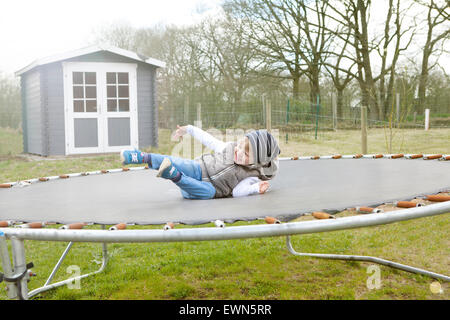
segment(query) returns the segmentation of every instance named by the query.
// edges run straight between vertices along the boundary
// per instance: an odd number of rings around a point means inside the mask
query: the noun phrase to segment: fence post
[[[189,96],[187,96],[185,97],[184,108],[184,123],[185,125],[189,124]]]
[[[266,123],[266,101],[265,94],[263,93],[261,98],[262,100],[262,113],[261,111],[262,119],[262,124]]]
[[[288,126],[289,119],[290,105],[290,100],[289,97],[287,101],[286,112],[286,134],[285,139],[287,145],[288,142],[288,129],[289,131]]]
[[[332,108],[333,126],[333,130],[336,131],[337,129],[337,106],[336,95],[333,91],[331,98],[332,100]]]
[[[361,140],[362,154],[367,154],[367,107],[365,106],[361,106]]]
[[[265,104],[266,110],[266,128],[269,133],[271,130],[271,101],[268,99],[267,99]]]
[[[201,123],[202,119],[201,114],[201,103],[197,103],[197,113],[196,118],[198,123]]]
[[[170,114],[169,121],[169,127],[172,131],[176,126],[175,119],[175,112],[173,104],[169,105]]]
[[[316,141],[317,139],[318,125],[319,117],[320,103],[319,105],[320,100],[319,99],[319,95],[317,95],[316,106],[316,119],[315,136]]]
[[[429,121],[430,109],[425,109],[425,130],[427,131],[429,128]]]

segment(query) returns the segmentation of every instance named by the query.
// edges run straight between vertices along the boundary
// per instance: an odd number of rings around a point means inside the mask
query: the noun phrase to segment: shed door
[[[67,154],[117,152],[124,148],[138,147],[137,120],[136,64],[96,63],[67,63],[65,67],[66,127]]]

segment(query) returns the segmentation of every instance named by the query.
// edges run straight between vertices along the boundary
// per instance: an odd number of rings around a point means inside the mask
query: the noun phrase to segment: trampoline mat
[[[35,183],[27,187],[15,187],[7,189],[0,189],[0,220],[53,222],[65,224],[79,222],[107,224],[114,224],[123,222],[141,224],[163,224],[170,222],[189,224],[207,223],[218,219],[229,223],[239,220],[251,220],[272,216],[284,221],[288,221],[307,213],[315,211],[325,211],[331,213],[358,206],[374,206],[393,201],[408,200],[418,196],[450,190],[450,167],[448,161],[397,159],[332,159],[318,160],[280,161],[280,169],[278,174],[271,182],[271,186],[267,194],[236,198],[230,198],[206,200],[188,200],[183,198],[177,186],[170,181],[156,177],[156,170],[142,170],[76,177]]]

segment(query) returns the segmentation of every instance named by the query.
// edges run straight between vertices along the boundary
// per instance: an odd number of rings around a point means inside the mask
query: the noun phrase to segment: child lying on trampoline
[[[206,199],[230,197],[240,197],[255,194],[263,194],[269,189],[269,181],[276,175],[278,168],[278,157],[280,150],[276,139],[266,130],[258,130],[250,132],[236,142],[222,142],[200,128],[190,125],[186,126],[179,126],[175,133],[174,137],[179,138],[186,134],[189,134],[215,153],[205,154],[193,160],[152,153],[145,153],[138,150],[122,150],[120,156],[124,165],[146,163],[153,169],[158,170],[157,176],[173,181],[181,190],[183,197],[187,199]]]

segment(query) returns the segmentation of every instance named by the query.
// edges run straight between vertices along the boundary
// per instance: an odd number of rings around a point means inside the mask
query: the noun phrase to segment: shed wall
[[[42,69],[41,76],[45,95],[42,106],[45,113],[44,122],[47,134],[46,155],[65,155],[65,132],[64,109],[64,98],[63,75],[61,63],[53,63],[43,67]]]
[[[24,152],[39,154],[43,153],[42,143],[43,137],[41,99],[40,73],[39,68],[24,75],[21,80],[22,88],[23,108],[25,111],[23,115],[24,137]]]
[[[40,67],[41,72],[29,72],[22,76],[31,83],[32,82],[39,87],[39,80],[41,96],[34,97],[37,88],[26,87],[25,92],[29,95],[33,95],[34,100],[41,100],[42,112],[38,118],[36,111],[30,114],[32,123],[28,127],[29,135],[27,136],[28,142],[30,153],[36,153],[44,155],[65,155],[64,98],[64,87],[62,61],[60,61]],[[158,137],[157,122],[156,95],[156,67],[142,63],[114,54],[107,52],[99,52],[70,59],[65,61],[99,62],[137,63],[137,87],[138,121],[139,148],[143,148],[151,146],[157,146]],[[43,131],[40,136],[40,141],[36,141],[35,133],[38,127]],[[40,144],[40,149],[35,148]],[[33,140],[30,140],[30,136],[33,136]],[[38,106],[39,102],[34,102]]]
[[[155,85],[156,79],[155,80],[156,68],[139,65],[137,72],[138,111],[139,144],[140,148],[152,146],[157,147],[158,145],[158,129],[156,99]]]

